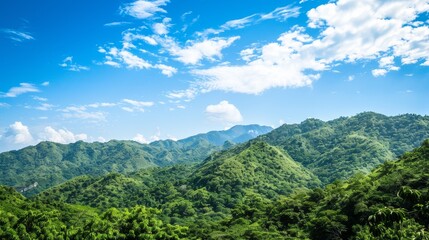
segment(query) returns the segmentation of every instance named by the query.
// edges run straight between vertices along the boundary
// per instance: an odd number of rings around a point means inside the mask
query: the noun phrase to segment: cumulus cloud
[[[21,122],[18,121],[8,126],[4,135],[5,136],[2,136],[7,142],[20,145],[23,144],[29,144],[33,142],[33,137],[30,132],[28,126],[25,125]]]
[[[66,144],[67,143],[72,143],[81,140],[87,140],[88,136],[87,135],[82,133],[80,134],[75,134],[70,131],[66,129],[59,129],[57,130],[50,126],[46,126],[48,127],[45,127],[44,132],[40,134],[41,140],[49,141]]]
[[[229,102],[224,100],[217,104],[213,105],[208,105],[205,110],[205,112],[210,120],[223,122],[224,123],[237,123],[243,121],[243,118],[239,110],[234,105],[229,103]]]
[[[247,58],[249,51],[242,53],[247,64],[229,66],[221,65],[193,71],[200,80],[200,85],[206,91],[219,90],[253,94],[258,94],[268,89],[276,87],[298,87],[309,86],[320,77],[320,73],[341,64],[353,62],[360,60],[379,60],[380,68],[372,70],[373,76],[383,76],[389,71],[400,69],[394,63],[394,58],[398,58],[402,64],[411,64],[423,61],[422,65],[429,64],[429,28],[426,23],[413,24],[419,15],[429,11],[429,4],[424,1],[407,1],[403,0],[391,1],[381,1],[365,0],[361,1],[347,0],[340,0],[322,5],[307,12],[308,20],[308,27],[319,30],[319,34],[315,36],[308,35],[305,28],[296,26],[279,37],[276,42],[268,43],[259,49],[260,54]]]
[[[138,134],[131,140],[144,144],[149,143],[149,142],[142,134]]]
[[[2,95],[2,97],[16,97],[19,95],[24,94],[30,92],[39,92],[39,89],[32,84],[28,83],[20,83],[20,86],[16,87],[12,87],[8,92]]]
[[[279,37],[278,42],[268,44],[262,47],[261,53],[255,60],[251,61],[244,65],[228,66],[217,66],[207,69],[195,70],[193,73],[201,78],[200,84],[205,91],[220,90],[252,94],[259,94],[268,89],[275,87],[298,87],[309,86],[315,80],[319,78],[318,73],[308,74],[306,70],[322,70],[327,66],[310,56],[305,56],[300,53],[306,45],[304,44],[313,40],[310,36],[302,33],[303,29],[299,28],[283,34]]]
[[[375,69],[371,71],[372,75],[375,77],[385,76],[387,74],[387,70],[383,69]]]
[[[164,35],[169,33],[168,27],[169,28],[170,26],[171,18],[164,18],[162,22],[160,23],[154,23],[152,27],[154,32],[158,35]]]
[[[153,17],[156,13],[166,13],[166,11],[162,7],[166,5],[169,1],[170,0],[157,0],[153,1],[145,0],[137,0],[137,1],[127,4],[122,8],[121,9],[121,13],[126,14],[139,19],[145,19]]]

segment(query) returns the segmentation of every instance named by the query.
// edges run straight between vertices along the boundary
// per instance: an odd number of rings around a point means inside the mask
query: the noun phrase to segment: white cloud
[[[33,99],[37,101],[45,102],[49,99],[46,98],[38,97],[39,96],[34,96]]]
[[[398,57],[402,64],[412,64],[422,60],[429,65],[429,29],[427,25],[417,24],[415,28],[411,25],[418,15],[429,11],[429,3],[422,1],[409,1],[403,0],[387,1],[364,0],[360,1],[348,0],[337,0],[310,10],[307,14],[309,19],[308,26],[319,30],[319,34],[312,37],[305,33],[306,29],[297,26],[280,36],[277,42],[268,43],[260,48],[259,54],[243,65],[227,66],[218,65],[207,69],[194,70],[194,74],[200,79],[199,83],[204,91],[220,90],[253,94],[257,94],[274,87],[298,87],[309,86],[320,77],[320,72],[330,69],[334,66],[359,60],[381,60],[381,67],[372,71],[374,76],[383,76],[389,71],[400,69],[392,64],[386,65],[391,60]],[[288,15],[287,11],[279,9],[275,13]],[[265,17],[270,19],[270,14]]]
[[[78,72],[82,70],[89,70],[89,67],[85,66],[79,65],[73,62],[73,56],[69,56],[65,58],[59,66],[65,68],[70,71],[74,71]]]
[[[156,64],[154,67],[161,70],[161,73],[167,76],[168,77],[170,77],[177,73],[177,69],[173,67],[162,64]]]
[[[147,43],[153,46],[156,46],[158,44],[154,38],[147,36],[141,36],[141,39],[145,41]]]
[[[37,107],[35,107],[35,109],[43,111],[47,111],[52,109],[52,108],[55,106],[47,103],[41,103],[41,105]]]
[[[153,1],[143,0],[137,0],[137,1],[127,4],[121,9],[121,13],[127,14],[133,17],[140,19],[144,19],[152,17],[157,13],[166,13],[166,11],[161,7],[166,5],[169,1],[170,0],[157,0]]]
[[[87,107],[83,106],[71,106],[62,110],[63,113],[63,117],[68,118],[75,118],[83,120],[88,120],[94,122],[105,121],[106,119],[106,114],[103,112],[92,112],[87,110]]]
[[[88,136],[87,135],[82,133],[80,134],[75,134],[70,131],[66,129],[59,129],[57,130],[50,126],[46,126],[48,127],[45,127],[44,132],[40,134],[41,141],[49,141],[66,144],[68,143],[72,143],[81,140],[87,140]]]
[[[34,38],[30,33],[16,30],[12,29],[0,29],[0,31],[5,33],[9,39],[10,39],[17,42],[21,42],[30,40],[34,40]]]
[[[216,57],[217,58],[222,58],[222,54],[221,51],[225,48],[229,47],[232,43],[241,37],[236,36],[225,39],[218,37],[197,42],[192,41],[188,41],[188,45],[186,47],[182,48],[175,42],[170,38],[165,39],[162,42],[164,48],[172,55],[178,57],[175,59],[185,64],[193,65],[198,64],[201,60],[206,59],[214,61]]]
[[[144,112],[146,107],[150,107],[154,105],[154,102],[149,102],[139,101],[128,99],[123,99],[122,102],[126,104],[128,104],[129,105],[121,108],[125,111],[132,112],[136,111],[143,112]]]
[[[87,105],[89,107],[93,108],[108,107],[113,107],[118,105],[115,103],[111,103],[103,102],[101,103],[95,103]]]
[[[0,108],[9,107],[10,105],[9,104],[0,102]]]
[[[7,142],[15,144],[29,144],[33,142],[33,138],[27,126],[25,125],[21,122],[18,121],[13,124],[12,124],[7,128],[5,133],[3,137],[1,138],[5,138]]]
[[[197,35],[204,36],[211,34],[218,34],[226,31],[232,29],[238,29],[246,27],[266,20],[275,19],[280,21],[284,21],[292,17],[298,17],[300,13],[299,11],[300,9],[299,7],[283,6],[276,9],[268,13],[260,13],[254,14],[238,19],[230,20],[223,24],[217,29],[210,28],[205,30],[202,32],[197,32]]]
[[[169,28],[171,26],[170,21],[171,23],[171,18],[164,18],[162,22],[163,23],[156,23],[152,25],[153,31],[158,35],[164,35],[169,33],[168,27]]]
[[[142,134],[138,134],[131,140],[133,140],[140,143],[145,144],[149,143],[149,142]]]
[[[256,57],[255,50],[257,49],[253,48],[247,48],[249,49],[245,49],[240,52],[240,55],[244,61],[249,62]]]
[[[130,24],[132,23],[128,22],[120,21],[122,22],[112,22],[104,24],[104,26],[108,27],[117,26],[118,26]]]
[[[355,78],[355,76],[353,75],[349,75],[347,80],[349,81],[353,81]]]
[[[6,93],[1,96],[4,97],[16,97],[19,95],[24,94],[30,92],[39,92],[39,89],[32,84],[28,83],[20,83],[20,86],[18,87],[13,87]]]
[[[118,54],[118,55],[123,62],[124,63],[127,65],[127,68],[136,68],[138,69],[151,68],[151,64],[146,61],[143,59],[135,55],[130,52],[125,50],[121,50]]]
[[[260,18],[262,19],[260,20],[277,19],[283,21],[287,20],[289,18],[294,17],[298,17],[300,13],[299,11],[300,9],[299,7],[283,6],[285,7],[281,7],[277,8],[271,12],[266,14],[262,14]]]
[[[191,89],[181,90],[173,91],[167,94],[166,97],[172,99],[187,99],[191,100],[194,99],[197,94],[198,91],[196,89],[190,88]]]
[[[48,87],[50,83],[47,81],[46,81],[41,84],[41,85],[46,87],[47,85]]]
[[[303,29],[295,29],[281,35],[277,42],[268,44],[262,47],[260,55],[254,60],[245,65],[227,66],[216,66],[212,68],[193,71],[195,75],[200,76],[201,82],[198,84],[206,91],[219,90],[253,94],[259,94],[268,89],[275,87],[298,87],[309,86],[313,81],[318,79],[319,75],[315,73],[310,74],[306,74],[305,71],[310,70],[316,71],[325,69],[325,65],[310,56],[300,54],[304,47],[305,43],[312,41],[311,37],[302,33]]]
[[[375,77],[385,76],[387,72],[387,70],[383,69],[375,69],[371,71],[372,75]]]
[[[240,112],[234,105],[229,103],[230,102],[223,100],[225,101],[221,101],[219,104],[213,105],[208,105],[205,110],[206,113],[209,118],[209,119],[226,123],[237,123],[243,121],[243,118]]]

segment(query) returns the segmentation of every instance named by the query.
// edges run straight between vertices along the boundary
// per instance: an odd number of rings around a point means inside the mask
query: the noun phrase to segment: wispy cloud
[[[231,20],[226,22],[216,29],[211,28],[207,29],[202,32],[196,33],[201,36],[206,36],[210,34],[217,34],[233,29],[238,29],[253,25],[262,21],[273,19],[280,21],[284,21],[290,18],[294,17],[298,17],[300,13],[300,7],[295,7],[288,5],[289,6],[280,7],[268,13],[260,13],[254,14],[238,19]]]
[[[154,102],[147,102],[134,100],[128,99],[123,99],[122,101],[125,105],[122,109],[129,112],[144,112],[145,110],[145,108],[150,107],[154,105]]]
[[[157,0],[153,1],[145,0],[137,0],[137,1],[127,4],[123,7],[120,10],[122,14],[126,14],[139,19],[144,19],[153,17],[156,13],[166,13],[166,10],[161,7],[165,6],[169,1],[170,0]]]
[[[73,62],[73,56],[69,56],[65,58],[59,66],[60,66],[70,71],[76,71],[78,72],[82,70],[89,70],[89,67],[85,66],[79,65]]]
[[[180,47],[178,43],[174,41],[174,39],[168,37],[163,39],[159,39],[165,50],[169,52],[172,56],[176,56],[176,60],[188,65],[193,65],[198,64],[201,60],[206,59],[213,61],[222,57],[222,50],[230,46],[230,45],[241,37],[235,36],[228,38],[224,38],[218,37],[209,39],[205,39],[201,41],[188,41],[186,47]]]
[[[1,29],[0,31],[7,35],[6,36],[6,37],[16,42],[22,42],[36,39],[30,34],[32,33],[20,31],[12,29]]]
[[[129,22],[119,21],[121,22],[112,22],[104,24],[104,26],[109,27],[111,27],[118,26],[132,24]]]
[[[35,107],[35,109],[43,111],[47,111],[53,109],[54,107],[54,105],[46,103],[41,103],[39,106]]]
[[[105,112],[95,111],[88,111],[87,107],[83,106],[71,106],[61,110],[63,113],[63,117],[68,118],[74,118],[84,120],[88,120],[94,122],[106,121],[106,114]]]
[[[32,84],[28,83],[20,83],[20,86],[16,87],[12,87],[8,92],[0,96],[5,97],[16,97],[22,94],[24,94],[30,92],[39,92],[39,89]]]

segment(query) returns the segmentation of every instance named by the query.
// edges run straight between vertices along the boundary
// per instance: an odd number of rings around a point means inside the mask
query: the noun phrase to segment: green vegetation
[[[239,143],[267,132],[272,128],[256,125],[237,126],[225,131],[214,131],[177,141],[167,140],[154,142],[150,144],[142,144],[131,141],[110,141],[106,143],[87,143],[81,141],[67,145],[49,142],[42,142],[35,146],[25,148],[18,151],[5,152],[0,154],[0,184],[19,188],[23,188],[37,182],[39,187],[22,193],[27,196],[33,195],[46,189],[64,182],[75,177],[83,175],[100,176],[111,172],[126,173],[133,172],[140,169],[157,166],[166,166],[179,163],[185,163],[202,161],[214,151],[223,149],[232,145],[224,145],[225,141]]]
[[[365,113],[349,118],[342,118],[327,122],[311,119],[299,124],[285,125],[265,135],[241,144],[223,140],[219,135],[199,135],[181,142],[161,141],[146,145],[128,141],[113,141],[106,143],[78,143],[66,145],[48,143],[0,155],[0,167],[3,179],[14,176],[16,182],[30,181],[36,176],[45,190],[29,198],[23,196],[10,187],[0,187],[0,239],[232,239],[429,239],[429,139],[411,152],[402,152],[415,146],[420,139],[429,138],[429,118],[415,115],[405,115],[390,117],[372,113]],[[29,173],[30,169],[38,169],[37,173]],[[203,161],[196,158],[208,155]],[[392,161],[401,152],[399,159]]]
[[[376,166],[388,160],[393,159],[414,148],[429,137],[429,116],[421,116],[413,114],[408,114],[390,117],[370,112],[365,112],[352,117],[344,117],[326,122],[315,119],[308,119],[299,124],[284,125],[265,135],[258,137],[258,139],[279,147],[286,151],[293,159],[309,169],[326,185],[338,179],[346,179],[359,172],[367,173]]]
[[[367,175],[360,173],[346,181],[336,181],[324,188],[302,189],[290,195],[271,199],[261,194],[254,192],[252,188],[243,189],[244,194],[240,198],[230,199],[234,204],[226,212],[221,209],[205,212],[200,210],[212,207],[210,203],[216,197],[216,193],[202,188],[178,192],[174,184],[169,185],[171,192],[163,192],[168,188],[162,187],[158,200],[162,200],[163,211],[139,205],[129,208],[111,208],[101,211],[93,208],[76,205],[70,205],[62,202],[36,198],[29,201],[10,187],[0,187],[0,238],[9,239],[102,239],[179,239],[183,238],[194,239],[428,239],[429,209],[429,140],[425,140],[421,147],[403,155],[399,160],[386,162]],[[172,167],[163,174],[161,169],[153,169],[152,173],[156,172],[161,173],[158,179],[153,181],[160,183],[173,176]],[[276,149],[264,143],[256,142],[240,151],[241,145],[231,151],[245,153],[249,147]],[[124,179],[146,179],[151,172],[140,171]],[[119,181],[125,181],[119,174],[112,174],[105,177]],[[188,171],[188,167],[179,167],[177,176]],[[83,177],[72,181],[87,181],[92,178]],[[181,184],[185,177],[176,182]],[[178,226],[175,222],[182,222]]]

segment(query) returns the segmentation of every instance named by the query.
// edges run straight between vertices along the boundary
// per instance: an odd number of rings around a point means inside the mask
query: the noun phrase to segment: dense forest
[[[389,117],[374,113],[364,113],[351,117],[325,122],[311,118],[299,124],[284,125],[258,137],[244,136],[245,142],[234,137],[210,138],[208,134],[180,142],[167,141],[144,145],[133,142],[120,141],[92,144],[80,142],[68,145],[61,145],[47,142],[21,150],[0,154],[1,166],[15,166],[1,182],[4,186],[0,187],[0,239],[229,239],[429,239],[429,160],[429,129],[429,118],[411,114]],[[20,173],[11,183],[17,183],[33,169],[37,169],[37,176],[46,179],[46,186],[28,190],[25,197],[16,191],[23,190],[4,180],[13,175],[15,171]],[[56,169],[63,174],[70,159],[80,159],[72,174],[57,181],[50,182],[48,176]],[[162,158],[147,150],[154,145],[165,150],[164,156],[174,156],[167,164],[160,164]],[[147,154],[150,164],[137,166],[133,157]],[[80,149],[63,158],[64,152],[51,151],[59,148]],[[170,144],[184,144],[194,153],[178,150]],[[49,168],[53,160],[65,164],[63,168]],[[114,152],[105,152],[112,144],[119,148]],[[199,147],[202,142],[209,142],[211,147],[205,149]],[[108,168],[121,162],[124,169]],[[46,158],[51,154],[61,154],[60,158]],[[51,146],[51,150],[44,148],[40,149],[41,145]],[[36,183],[40,180],[33,178],[26,178]],[[184,154],[190,154],[195,158],[186,158]],[[17,171],[20,165],[24,166],[21,172]],[[90,152],[97,147],[98,153]]]
[[[34,194],[78,176],[85,175],[99,176],[112,172],[126,173],[149,167],[160,166],[166,166],[184,162],[188,163],[201,161],[213,152],[227,148],[236,143],[244,142],[259,135],[272,131],[271,127],[255,125],[237,126],[225,131],[213,131],[205,134],[201,134],[177,141],[169,140],[156,141],[149,144],[142,144],[132,141],[120,141],[114,140],[104,143],[97,142],[91,143],[80,141],[67,145],[50,142],[42,142],[35,146],[31,146],[17,151],[4,152],[0,154],[0,184],[22,188],[37,182],[39,187],[23,193],[27,196]]]

